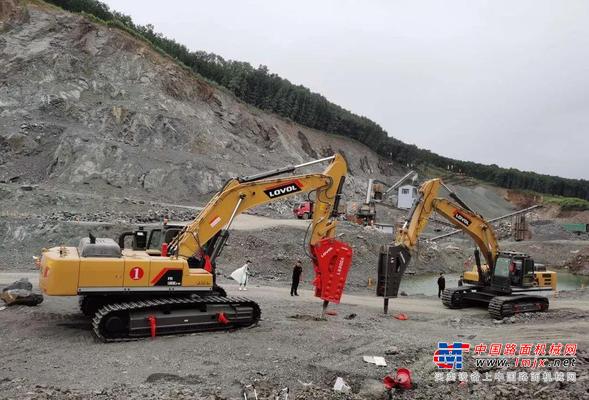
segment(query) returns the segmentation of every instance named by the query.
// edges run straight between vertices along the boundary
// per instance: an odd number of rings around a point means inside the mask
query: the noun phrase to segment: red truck
[[[299,219],[309,219],[313,217],[314,204],[313,201],[305,201],[298,204],[293,208],[293,212],[295,216]],[[338,216],[346,215],[347,209],[347,204],[345,200],[340,200],[337,211]]]
[[[295,216],[299,219],[307,219],[312,218],[313,214],[313,202],[309,201],[305,201],[300,203],[294,207],[293,212]]]

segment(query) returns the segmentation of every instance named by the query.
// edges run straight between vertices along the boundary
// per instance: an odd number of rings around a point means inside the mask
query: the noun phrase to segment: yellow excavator
[[[248,326],[257,323],[261,313],[258,304],[243,297],[227,297],[224,290],[216,285],[215,272],[216,262],[228,238],[231,225],[237,215],[253,207],[299,194],[315,192],[315,208],[311,225],[307,231],[310,253],[316,275],[314,282],[316,296],[322,299],[324,312],[329,302],[339,303],[351,262],[352,250],[350,246],[335,239],[337,209],[347,171],[346,161],[340,154],[255,175],[230,179],[214,196],[191,223],[185,225],[170,243],[164,242],[160,250],[146,249],[125,249],[113,239],[90,236],[82,239],[77,247],[60,246],[44,250],[38,262],[40,270],[40,286],[44,294],[52,296],[79,296],[81,311],[92,318],[93,332],[104,341],[127,341],[149,336],[230,329]],[[323,173],[278,177],[315,164],[329,162]],[[148,232],[141,232],[142,243]]]
[[[430,179],[421,185],[418,199],[410,211],[406,220],[397,233],[394,246],[388,248],[386,257],[394,263],[397,269],[404,270],[411,259],[411,251],[416,249],[419,237],[427,225],[430,215],[435,212],[469,235],[477,245],[475,252],[475,266],[464,274],[464,281],[467,285],[444,289],[442,297],[443,304],[447,307],[456,309],[471,306],[482,305],[486,307],[493,318],[498,319],[518,313],[544,311],[549,307],[548,298],[538,295],[526,294],[530,292],[556,290],[557,280],[556,272],[539,270],[535,265],[533,259],[527,254],[509,251],[500,251],[498,242],[492,227],[482,216],[471,209],[447,186],[439,179]],[[441,187],[447,189],[450,196],[456,203],[438,196]],[[482,253],[487,264],[481,264],[480,253]]]

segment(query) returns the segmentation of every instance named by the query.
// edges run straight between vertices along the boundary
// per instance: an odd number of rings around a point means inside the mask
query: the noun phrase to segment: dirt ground
[[[308,289],[301,290],[301,297],[290,297],[286,288],[267,286],[265,282],[254,282],[246,295],[261,304],[262,318],[258,326],[232,332],[198,334],[150,339],[127,343],[104,344],[94,341],[88,321],[79,313],[76,299],[47,297],[39,307],[14,306],[0,311],[0,353],[3,359],[0,374],[0,399],[39,399],[239,399],[248,385],[255,385],[259,399],[275,399],[283,388],[289,388],[291,399],[385,399],[382,377],[399,367],[412,369],[415,387],[409,391],[395,393],[393,398],[418,399],[466,398],[479,399],[519,398],[550,399],[580,399],[589,396],[589,356],[586,350],[589,343],[589,291],[568,292],[552,300],[551,309],[544,315],[532,317],[520,316],[512,323],[496,324],[483,309],[448,310],[435,297],[404,297],[392,300],[389,316],[383,315],[381,298],[346,294],[340,304],[330,306],[338,314],[319,321],[320,303]],[[562,342],[578,344],[576,383],[496,383],[491,386],[486,383],[462,385],[434,382],[435,367],[432,357],[437,341],[466,341],[472,344],[496,342]],[[342,377],[352,388],[348,394],[334,393],[332,387],[337,377]],[[379,367],[363,362],[362,355],[384,356],[389,366]],[[0,274],[0,286],[20,276],[35,277],[29,273]],[[403,321],[392,318],[399,312],[407,313],[410,319]],[[234,284],[224,284],[230,293],[239,294]],[[465,370],[475,370],[471,364]]]
[[[247,295],[261,304],[262,319],[258,326],[240,331],[159,338],[123,344],[104,344],[94,341],[88,322],[78,310],[76,298],[47,298],[38,308],[10,307],[0,311],[0,355],[0,399],[216,399],[244,399],[243,390],[253,383],[260,399],[285,399],[283,388],[289,388],[289,399],[385,399],[382,377],[402,366],[413,370],[415,387],[408,391],[395,393],[393,398],[446,399],[554,398],[575,399],[589,396],[587,342],[589,307],[587,291],[570,292],[552,300],[552,308],[545,316],[517,317],[514,323],[495,324],[485,310],[473,309],[454,311],[445,309],[436,298],[421,296],[402,297],[392,301],[391,314],[406,312],[410,318],[404,322],[382,314],[382,302],[366,289],[368,277],[376,278],[378,247],[391,241],[393,234],[343,221],[339,225],[336,236],[354,247],[354,264],[348,279],[347,294],[328,321],[319,321],[320,303],[310,292],[310,266],[306,258],[304,240],[308,222],[291,218],[289,204],[276,208],[260,208],[239,216],[232,228],[230,239],[219,261],[218,277],[231,294],[236,288],[225,277],[248,258],[254,259],[252,286]],[[143,225],[157,225],[165,214],[176,220],[191,220],[199,208],[187,204],[163,203],[154,198],[115,197],[99,193],[91,194],[38,187],[30,189],[14,184],[3,184],[0,206],[0,287],[32,272],[32,258],[43,246],[74,245],[91,230],[96,236],[117,238],[121,232]],[[524,384],[488,383],[462,385],[434,382],[436,367],[431,360],[438,341],[464,340],[472,344],[496,342],[573,342],[578,344],[577,383]],[[501,246],[529,252],[537,261],[550,265],[577,255],[589,242],[586,238],[570,237],[554,222],[534,224],[534,239],[523,242],[502,241]],[[418,274],[442,271],[460,271],[472,250],[472,242],[459,235],[448,240],[420,244],[409,268]],[[290,298],[287,287],[292,267],[298,257],[306,261],[305,285],[300,297]],[[363,355],[384,355],[389,367],[378,367],[361,361]],[[351,387],[351,393],[335,393],[332,388],[337,377],[342,377]],[[431,223],[424,237],[442,234],[446,226]],[[382,216],[393,221],[405,214],[398,210]],[[469,364],[466,371],[476,370]]]

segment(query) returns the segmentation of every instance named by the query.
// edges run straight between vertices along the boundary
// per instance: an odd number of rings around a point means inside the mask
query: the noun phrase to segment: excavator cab
[[[160,228],[155,228],[150,231],[149,238],[147,242],[146,250],[149,254],[153,255],[157,255],[161,254],[162,243],[169,243],[180,233],[184,226],[185,225],[177,225],[167,224]]]
[[[130,247],[134,250],[145,250],[149,232],[144,230],[144,226],[140,226],[136,231],[123,232],[119,237],[118,243],[120,248],[123,249],[127,247],[125,243],[128,243],[128,238],[130,238],[131,243]]]
[[[540,285],[536,276],[537,273],[533,259],[528,255],[524,253],[512,252],[500,252],[497,258],[493,275],[491,281],[493,289],[499,292],[509,294],[512,292],[512,288],[531,288]]]
[[[181,224],[164,224],[164,225],[147,231],[142,225],[137,230],[133,231],[123,232],[119,237],[118,242],[120,249],[130,248],[135,251],[145,251],[152,256],[157,256],[161,255],[161,248],[163,243],[169,243],[180,233],[184,226]],[[130,243],[130,247],[126,246]]]

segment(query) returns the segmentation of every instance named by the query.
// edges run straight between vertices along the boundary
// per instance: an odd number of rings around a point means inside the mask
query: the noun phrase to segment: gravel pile
[[[148,209],[144,214],[130,213],[122,211],[116,212],[106,211],[91,213],[83,213],[66,211],[54,212],[50,214],[37,216],[44,223],[67,222],[93,222],[116,223],[132,223],[134,224],[162,222],[166,217],[171,221],[188,221],[193,219],[196,215],[197,211],[178,209],[164,208],[158,209]]]
[[[563,227],[561,222],[557,222],[553,220],[536,220],[529,223],[532,234],[532,238],[535,240],[585,240],[589,239],[589,235],[578,235],[572,232],[566,231]]]

